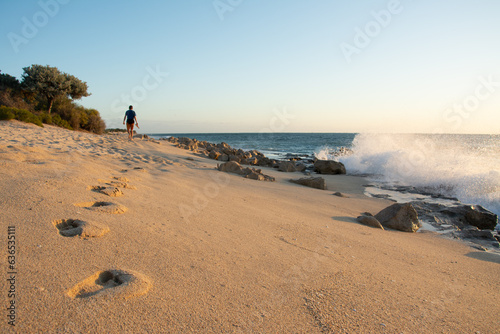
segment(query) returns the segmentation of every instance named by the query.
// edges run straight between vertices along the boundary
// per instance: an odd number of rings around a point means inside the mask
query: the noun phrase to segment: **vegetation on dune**
[[[87,84],[79,79],[69,74],[61,72],[55,67],[36,65],[23,68],[24,72],[21,81],[8,74],[0,73],[0,120],[16,119],[25,122],[33,123],[43,127],[42,123],[54,125],[73,130],[84,130],[99,134],[103,133],[105,129],[105,124],[97,110],[82,107],[73,101],[89,95]]]

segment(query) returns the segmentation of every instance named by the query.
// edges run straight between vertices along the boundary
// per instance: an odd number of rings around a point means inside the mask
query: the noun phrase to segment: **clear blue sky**
[[[121,126],[122,116],[130,103],[135,106],[142,132],[249,132],[270,131],[293,132],[419,132],[500,133],[500,0],[403,0],[399,1],[307,0],[160,0],[156,1],[98,0],[0,0],[1,13],[0,70],[20,78],[24,67],[37,64],[54,66],[87,82],[91,96],[77,101],[84,106],[98,109],[109,127]]]

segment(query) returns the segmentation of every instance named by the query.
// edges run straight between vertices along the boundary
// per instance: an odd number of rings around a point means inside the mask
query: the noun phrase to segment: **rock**
[[[336,161],[330,160],[317,160],[314,164],[314,170],[316,173],[323,174],[346,174],[346,170],[344,165],[341,163]]]
[[[226,154],[222,154],[219,158],[218,160],[223,161],[229,161],[229,156]]]
[[[162,138],[162,139],[174,144],[178,144],[179,140],[178,142],[178,138],[172,136],[168,138]]]
[[[306,169],[306,165],[302,163],[298,163],[300,164],[295,165],[296,170],[300,172],[304,172]]]
[[[242,162],[243,164],[252,165],[257,165],[258,163],[258,159],[255,157],[249,157],[251,158],[244,159]]]
[[[229,161],[232,161],[241,162],[241,159],[236,155],[232,154],[230,155],[229,156]]]
[[[489,240],[494,241],[496,241],[495,237],[492,231],[488,230],[481,230],[476,227],[470,226],[469,227],[461,230],[461,234],[460,234],[462,238],[471,239],[480,238]]]
[[[295,179],[290,180],[290,182],[310,187],[318,189],[325,190],[327,189],[325,179],[321,177],[312,177],[310,178],[305,178]]]
[[[230,162],[224,163],[220,165],[217,166],[217,169],[220,171],[226,172],[230,173],[243,174],[243,170],[242,166],[238,163],[234,161],[232,161]]]
[[[382,210],[374,216],[383,226],[393,229],[408,232],[415,232],[421,227],[421,223],[419,222],[417,213],[414,207],[410,203],[402,204],[396,203]]]
[[[498,222],[498,216],[479,205],[473,206],[465,206],[465,218],[468,224],[475,226],[482,230],[494,230]]]
[[[219,158],[221,155],[221,153],[219,151],[215,150],[211,150],[209,154],[209,156],[210,158],[215,160],[219,160]]]
[[[424,219],[435,223],[433,227],[439,227],[439,225],[450,225],[462,229],[471,225],[486,230],[494,230],[498,222],[498,216],[482,207],[479,204],[474,206],[461,204],[453,206],[449,206],[433,203],[428,203],[420,201],[411,202],[417,211],[418,215]]]
[[[265,181],[265,179],[264,175],[256,173],[257,172],[252,171],[252,172],[246,175],[245,174],[245,178],[247,178],[261,181]]]
[[[366,216],[365,215],[357,217],[357,221],[365,225],[377,228],[384,230],[383,226],[382,225],[375,217],[371,216]]]
[[[273,162],[272,160],[268,158],[263,156],[264,155],[259,155],[261,156],[257,156],[258,161],[256,165],[261,166],[272,166]]]
[[[278,170],[282,172],[296,172],[297,170],[295,166],[295,163],[287,161],[285,161],[280,163],[279,162]]]
[[[340,192],[337,192],[332,195],[336,196],[346,198],[348,197]]]
[[[271,181],[271,182],[275,181],[275,178],[267,175],[264,175],[260,169],[248,168],[243,168],[238,162],[230,161],[217,166],[217,169],[220,171],[242,175],[246,178],[262,181]]]

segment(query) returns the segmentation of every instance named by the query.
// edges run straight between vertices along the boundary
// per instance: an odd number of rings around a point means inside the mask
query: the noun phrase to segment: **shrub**
[[[43,125],[40,118],[29,111],[24,109],[20,109],[3,106],[0,107],[0,112],[2,115],[1,117],[0,115],[0,119],[15,119],[23,122],[32,123],[37,125],[43,127]]]
[[[9,109],[12,109],[4,106],[1,106],[0,109],[0,120],[9,120],[14,119],[15,116],[13,112]]]
[[[52,115],[46,113],[42,113],[37,116],[41,119],[42,123],[51,125],[52,123],[53,125],[52,116]]]
[[[57,126],[61,127],[71,130],[73,129],[67,121],[62,119],[60,115],[56,114],[55,113],[52,117],[52,124]]]
[[[36,124],[37,125],[43,127],[43,126],[42,122],[40,118],[29,111],[27,110],[21,109],[17,109],[11,108],[14,109],[15,119],[16,119],[23,122]]]

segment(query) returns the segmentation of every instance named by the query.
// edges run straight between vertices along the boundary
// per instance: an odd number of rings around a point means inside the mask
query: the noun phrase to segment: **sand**
[[[500,326],[500,261],[496,255],[475,250],[457,241],[446,240],[433,233],[407,233],[373,228],[356,223],[356,217],[365,211],[376,213],[392,203],[385,200],[366,197],[363,193],[364,178],[343,175],[327,177],[328,191],[313,189],[290,183],[288,179],[302,177],[301,173],[283,173],[264,167],[264,173],[276,177],[276,182],[263,182],[217,171],[216,162],[177,148],[166,142],[157,143],[139,139],[128,141],[126,134],[101,136],[47,126],[43,128],[14,121],[0,121],[0,232],[2,273],[1,296],[3,313],[0,332],[35,333],[474,333],[497,333]],[[16,239],[15,281],[9,281],[7,257],[8,237],[14,234]],[[8,325],[10,301],[15,301],[15,326]],[[14,287],[16,297],[8,297],[8,291]],[[347,197],[333,196],[339,191]]]

